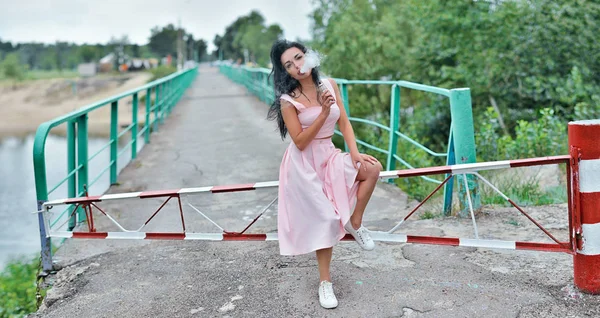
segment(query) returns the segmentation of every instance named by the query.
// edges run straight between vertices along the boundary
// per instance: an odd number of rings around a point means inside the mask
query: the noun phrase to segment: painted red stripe
[[[108,233],[106,232],[73,232],[72,238],[87,239],[104,239],[107,237]]]
[[[408,235],[407,238],[407,242],[410,243],[429,244],[442,245],[459,246],[460,242],[460,238],[456,238],[448,237],[449,238],[442,237],[422,236],[418,236]]]
[[[455,246],[459,246],[460,240],[459,238],[451,238],[424,236],[417,236],[407,235],[407,243],[425,244],[446,245]],[[354,238],[350,234],[346,234],[341,240],[348,241],[354,241]]]
[[[577,287],[589,293],[600,294],[600,255],[590,255],[576,254],[573,262],[574,270],[574,282]]]
[[[232,185],[214,186],[211,190],[212,193],[216,193],[231,192],[241,191],[254,190],[255,188],[255,183],[251,183],[253,184],[242,184]]]
[[[89,203],[94,202],[98,202],[102,201],[100,199],[101,196],[88,196],[86,197],[69,198],[64,201],[65,204]]]
[[[169,196],[178,196],[178,192],[182,189],[174,189],[170,190],[165,190],[149,191],[143,192],[138,196],[143,199],[144,198],[162,197]]]
[[[585,211],[585,213],[580,213],[582,214],[580,220],[581,224],[593,224],[600,223],[600,193],[587,193],[579,192],[580,204],[580,211]]]
[[[568,136],[569,146],[573,146],[581,149],[581,159],[584,160],[596,159],[600,158],[600,143],[598,143],[598,138],[600,129],[600,125],[589,125],[577,124],[577,122],[572,122],[568,124]]]
[[[553,243],[547,243],[525,242],[515,242],[516,248],[518,250],[530,250],[550,252],[570,252],[570,244],[567,242],[565,242],[561,245]]]
[[[264,234],[244,234],[228,233],[224,233],[223,236],[223,241],[265,241],[268,235]]]
[[[514,168],[519,167],[533,166],[540,165],[546,165],[564,163],[568,163],[570,159],[570,155],[563,155],[559,156],[552,156],[546,157],[530,158],[524,159],[510,160],[510,166]]]
[[[437,167],[419,168],[411,169],[399,170],[397,174],[400,177],[411,177],[416,176],[431,175],[451,173],[453,169],[449,166],[439,166],[441,167]]]
[[[185,233],[146,233],[145,239],[169,240],[181,240],[185,239]]]

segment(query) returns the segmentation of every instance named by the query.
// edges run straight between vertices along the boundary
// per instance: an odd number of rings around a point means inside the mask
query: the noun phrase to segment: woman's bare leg
[[[350,221],[354,229],[358,229],[362,223],[363,216],[367,205],[371,197],[377,182],[382,166],[380,163],[374,164],[367,162],[368,168],[366,172],[361,168],[356,178],[359,182],[357,194],[357,200],[354,211],[350,218]]]
[[[318,281],[327,281],[331,282],[330,267],[332,256],[332,247],[328,248],[322,249],[316,251],[316,254],[318,265],[320,280]]]

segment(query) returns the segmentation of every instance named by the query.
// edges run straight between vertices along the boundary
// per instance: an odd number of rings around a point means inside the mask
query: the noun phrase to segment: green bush
[[[566,123],[554,114],[554,110],[548,108],[540,109],[538,119],[531,121],[519,120],[515,129],[514,136],[506,135],[501,135],[497,115],[491,107],[485,111],[482,120],[476,121],[481,123],[480,127],[476,127],[476,142],[478,161],[489,161],[547,156],[560,155],[567,154],[567,136]]]
[[[19,258],[9,262],[0,274],[0,318],[17,317],[21,317],[36,311],[36,278],[39,261],[38,259],[31,260],[24,258]],[[42,296],[45,296],[45,291],[42,289]]]
[[[151,70],[152,76],[152,78],[147,82],[150,82],[167,76],[173,73],[177,72],[177,67],[173,66],[162,65],[158,67]]]

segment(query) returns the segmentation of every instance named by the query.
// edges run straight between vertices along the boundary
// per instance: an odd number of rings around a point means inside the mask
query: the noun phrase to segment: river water
[[[34,212],[37,210],[33,165],[33,157],[32,153],[34,137],[30,136],[24,139],[14,138],[7,138],[0,140],[0,270],[11,259],[24,256],[29,258],[38,256],[40,249],[38,218]],[[49,190],[67,175],[67,145],[65,137],[49,136],[46,145],[46,167]],[[89,179],[91,182],[110,161],[110,154],[107,148],[89,163]],[[102,194],[110,185],[108,170],[89,190],[90,195]],[[88,150],[89,156],[95,153],[107,144],[108,140],[100,138],[89,138]],[[50,195],[50,199],[58,199],[67,197],[67,188],[66,182]],[[130,152],[125,151],[119,159],[118,166],[119,172],[130,160]],[[138,143],[138,149],[143,146],[143,141]]]

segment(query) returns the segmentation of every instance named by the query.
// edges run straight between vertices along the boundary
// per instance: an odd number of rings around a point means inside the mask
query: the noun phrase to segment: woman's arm
[[[285,100],[281,100],[282,115],[289,134],[298,149],[302,151],[316,136],[328,117],[331,105],[327,106],[322,106],[323,108],[321,112],[314,122],[307,128],[303,130],[298,118],[298,114],[295,107],[290,102]]]
[[[338,125],[341,132],[347,145],[355,166],[358,170],[356,163],[359,161],[366,171],[367,167],[364,163],[364,160],[360,154],[358,150],[355,135],[351,124],[348,118],[339,89],[336,82],[332,79],[328,79],[333,87],[334,89],[338,106],[340,109],[340,117],[338,120]]]

